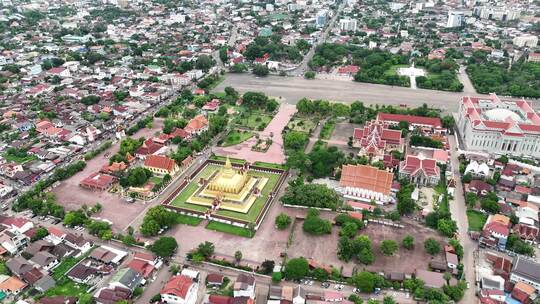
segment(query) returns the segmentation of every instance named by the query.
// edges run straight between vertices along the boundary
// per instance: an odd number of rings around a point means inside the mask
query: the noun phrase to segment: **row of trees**
[[[326,208],[335,210],[341,206],[341,200],[338,194],[333,190],[324,185],[318,184],[305,184],[302,182],[290,184],[283,196],[279,199],[285,204],[319,208]]]

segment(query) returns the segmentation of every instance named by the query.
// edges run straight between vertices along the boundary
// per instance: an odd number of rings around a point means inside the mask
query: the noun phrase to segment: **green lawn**
[[[262,112],[258,111],[254,111],[250,112],[246,111],[239,114],[233,121],[233,123],[239,126],[247,128],[254,130],[258,130],[262,131],[268,124],[272,119],[272,117]]]
[[[478,211],[469,209],[468,211],[467,209],[467,216],[468,220],[469,230],[474,231],[481,231],[487,219],[488,215],[482,213]]]
[[[385,75],[398,75],[397,73],[397,69],[401,68],[405,68],[409,67],[409,65],[405,65],[404,64],[400,65],[394,65],[389,68],[389,69],[384,72]]]
[[[84,284],[78,284],[70,280],[66,279],[65,278],[64,282],[57,282],[57,285],[51,289],[50,289],[45,292],[45,296],[51,297],[54,296],[61,296],[59,295],[68,296],[73,296],[77,297],[86,294],[87,290],[88,290],[88,286]]]
[[[244,164],[246,161],[242,159],[234,158],[229,158],[230,162],[234,164]],[[223,156],[214,155],[210,157],[211,160],[226,161],[227,157]]]
[[[202,219],[200,218],[190,216],[182,214],[177,214],[176,219],[176,223],[179,224],[183,224],[193,226],[198,226],[202,221]]]
[[[225,147],[234,145],[239,144],[247,140],[253,136],[253,132],[247,131],[233,130],[228,133],[221,146]]]
[[[310,133],[310,131],[314,130],[316,126],[316,122],[313,120],[309,118],[293,117],[289,122],[287,126],[290,130],[299,131],[301,132]]]
[[[153,176],[151,177],[150,177],[149,181],[155,184],[159,184],[162,180],[163,179],[157,176]]]
[[[216,214],[232,218],[254,222],[264,206],[266,199],[279,180],[280,175],[272,173],[250,171],[247,173],[253,176],[267,177],[268,181],[262,191],[260,196],[255,201],[247,213],[242,213],[225,210],[218,210]],[[172,206],[183,208],[196,211],[203,212],[207,210],[207,207],[186,203],[187,199],[198,189],[197,181],[202,177],[205,178],[209,177],[214,170],[222,166],[217,165],[209,165],[202,170],[198,174],[171,203]]]
[[[331,136],[335,128],[335,121],[333,120],[328,120],[324,125],[319,135],[319,138],[324,139],[330,139]]]
[[[253,236],[250,230],[245,228],[235,226],[219,222],[213,221],[212,221],[207,224],[206,229],[217,231],[221,232],[240,236],[250,238]]]
[[[58,280],[62,278],[67,272],[81,260],[80,258],[69,257],[65,259],[53,270],[53,272],[52,277],[56,280]]]
[[[19,164],[23,164],[37,159],[37,156],[33,155],[28,155],[24,157],[19,157],[5,153],[3,156],[6,160],[11,162],[15,162]]]
[[[275,169],[286,170],[286,166],[279,164],[270,163],[266,162],[257,161],[253,163],[253,165],[268,168]]]

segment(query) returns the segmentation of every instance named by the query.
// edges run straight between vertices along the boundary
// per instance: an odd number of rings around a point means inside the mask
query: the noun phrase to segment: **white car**
[[[344,287],[344,285],[338,284],[337,283],[334,287],[336,290],[341,291]]]

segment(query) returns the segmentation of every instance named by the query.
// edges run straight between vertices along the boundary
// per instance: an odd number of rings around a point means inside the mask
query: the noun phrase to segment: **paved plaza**
[[[267,152],[262,152],[252,151],[251,147],[255,145],[258,140],[254,137],[253,137],[246,141],[236,145],[228,147],[219,147],[214,150],[216,155],[227,156],[234,158],[240,158],[252,163],[257,161],[281,164],[285,163],[285,156],[283,146],[283,140],[281,133],[289,121],[296,111],[295,105],[283,104],[280,107],[278,112],[263,131],[259,133],[259,137],[264,140],[271,137],[273,141]]]

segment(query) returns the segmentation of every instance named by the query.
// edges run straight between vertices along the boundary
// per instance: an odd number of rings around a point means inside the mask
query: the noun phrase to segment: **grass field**
[[[15,162],[19,164],[24,164],[30,161],[36,160],[37,158],[37,156],[33,155],[28,155],[24,157],[19,157],[5,153],[5,154],[2,155],[4,159],[11,162]]]
[[[54,296],[72,296],[76,297],[84,295],[88,289],[88,286],[84,284],[78,284],[70,280],[65,279],[63,283],[58,284],[54,287],[50,289],[45,292],[45,296],[51,297]]]
[[[206,229],[222,232],[249,238],[253,237],[252,232],[248,229],[231,225],[219,222],[213,221],[211,221],[207,224]]]
[[[308,118],[294,117],[289,121],[289,122],[287,126],[290,130],[298,131],[308,133],[313,130],[316,126],[316,122],[313,120]]]
[[[322,128],[320,134],[319,133],[319,138],[324,139],[330,139],[335,128],[335,121],[331,119],[327,121]]]
[[[274,169],[286,170],[286,166],[279,164],[270,163],[266,162],[257,161],[253,163],[253,165],[263,167]]]
[[[401,68],[406,68],[410,66],[406,65],[394,65],[389,68],[389,69],[384,72],[385,75],[398,75],[397,72],[398,69]]]
[[[161,182],[162,180],[162,178],[155,176],[151,176],[153,177],[150,177],[149,181],[155,184],[157,184]]]
[[[469,230],[474,231],[481,231],[487,219],[487,214],[484,214],[478,211],[469,209],[468,211],[467,209],[467,215],[469,227]]]
[[[59,280],[61,278],[74,266],[82,259],[77,258],[69,257],[65,259],[55,268],[54,268],[52,276],[55,280]]]
[[[191,226],[198,226],[202,221],[202,219],[200,218],[190,216],[181,214],[177,214],[176,221],[177,224],[183,224]]]
[[[259,111],[247,112],[247,111],[242,113],[233,120],[233,123],[239,126],[247,128],[254,130],[258,130],[262,131],[268,124],[272,119],[272,117],[266,114]]]
[[[225,147],[235,145],[243,142],[247,140],[253,136],[253,132],[245,131],[233,130],[228,133],[221,146]]]
[[[255,201],[247,213],[242,213],[225,210],[218,210],[216,214],[236,219],[254,222],[261,211],[269,194],[278,182],[280,175],[271,173],[251,171],[247,173],[253,176],[267,177],[268,181],[262,191],[260,196]],[[194,193],[197,191],[198,187],[197,182],[201,177],[206,178],[210,176],[215,169],[221,168],[221,166],[210,164],[205,167],[180,193],[171,203],[170,205],[186,209],[202,212],[207,211],[207,207],[186,203],[187,199]]]

